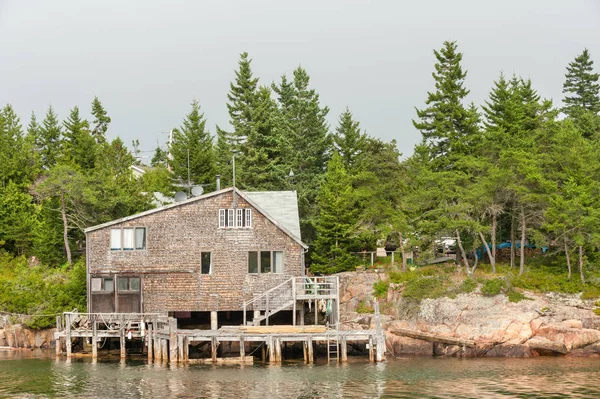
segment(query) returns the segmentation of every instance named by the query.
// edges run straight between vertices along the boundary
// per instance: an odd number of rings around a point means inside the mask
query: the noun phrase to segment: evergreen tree
[[[563,91],[566,95],[563,99],[564,106],[563,111],[571,117],[575,118],[584,112],[590,112],[597,115],[600,111],[600,85],[598,81],[600,74],[593,72],[593,61],[590,57],[589,51],[585,48],[584,51],[579,55],[567,67],[566,79],[563,86]]]
[[[33,202],[31,195],[23,192],[14,182],[10,181],[5,188],[0,187],[0,243],[4,243],[3,248],[20,255],[29,254],[33,239],[33,235],[36,228],[37,220],[36,221],[37,209]]]
[[[185,119],[180,129],[175,129],[173,133],[173,142],[170,149],[172,157],[171,165],[174,176],[179,177],[187,182],[188,176],[188,153],[189,155],[189,174],[191,181],[197,184],[205,184],[213,182],[216,174],[214,149],[213,148],[213,138],[206,129],[204,115],[200,110],[200,104],[195,100],[191,103],[192,109]]]
[[[63,154],[65,159],[84,169],[88,170],[93,168],[95,163],[96,147],[96,143],[89,130],[89,122],[81,118],[79,113],[79,109],[76,105],[70,112],[69,116],[63,123],[65,129],[63,135]]]
[[[19,118],[10,104],[8,104],[0,110],[0,186],[2,186],[11,180],[20,183],[24,180],[27,171],[24,169],[26,165],[24,155],[22,151],[23,147],[23,135],[21,123]]]
[[[288,152],[285,157],[290,168],[294,173],[294,188],[298,190],[300,219],[303,241],[310,243],[314,239],[315,233],[313,223],[318,210],[314,206],[318,191],[326,166],[331,147],[331,139],[326,118],[330,108],[321,106],[319,96],[314,89],[309,88],[310,79],[306,71],[299,66],[294,72],[293,87],[284,76],[280,85],[274,87],[274,91],[278,94],[279,104],[282,116],[282,127]]]
[[[474,106],[465,107],[463,102],[469,91],[463,86],[467,73],[461,67],[462,53],[458,52],[456,42],[445,41],[441,50],[434,50],[434,54],[437,60],[433,77],[435,81],[436,91],[428,93],[428,97],[426,101],[427,108],[421,110],[417,109],[418,121],[413,120],[414,126],[422,132],[423,142],[429,149],[430,157],[437,169],[444,169],[452,166],[454,155],[467,154],[472,152],[474,145],[478,138],[478,126],[479,117]]]
[[[24,144],[24,151],[27,157],[27,164],[26,168],[30,177],[30,181],[34,181],[37,176],[41,173],[42,164],[41,153],[41,128],[38,123],[34,112],[32,112],[25,137]]]
[[[251,190],[281,190],[287,185],[285,181],[287,169],[287,165],[284,161],[285,138],[280,129],[281,119],[277,105],[271,98],[271,92],[268,88],[263,86],[258,89],[252,115],[253,123],[245,147],[245,152],[239,164],[237,181],[240,187]]]
[[[56,165],[61,153],[61,139],[62,131],[58,117],[51,106],[50,106],[43,121],[40,131],[40,138],[41,140],[40,151],[43,167],[48,169]]]
[[[334,146],[344,161],[345,168],[349,171],[355,166],[356,160],[362,153],[364,151],[366,142],[366,135],[361,132],[359,122],[354,120],[351,112],[347,109],[340,115],[338,127],[337,127],[333,137]]]
[[[231,156],[241,156],[244,151],[244,146],[252,128],[253,121],[252,117],[257,94],[258,83],[258,79],[253,76],[251,65],[252,59],[248,58],[248,53],[245,52],[240,55],[239,66],[235,73],[235,81],[230,84],[230,91],[227,96],[228,100],[227,107],[230,119],[229,123],[233,129],[230,133],[217,126],[217,164],[219,172],[222,176],[224,184],[230,181],[231,177]]]
[[[111,123],[111,119],[104,108],[97,96],[95,96],[92,102],[92,108],[91,112],[94,118],[93,123],[92,135],[95,139],[98,144],[103,143],[107,140],[105,136],[108,129],[109,124]]]
[[[151,161],[151,166],[156,167],[161,166],[166,168],[167,164],[167,152],[162,149],[158,143]]]
[[[314,245],[315,249],[312,257],[313,263],[310,268],[314,272],[334,273],[351,269],[355,260],[353,256],[348,252],[352,243],[355,225],[357,221],[357,211],[351,181],[345,170],[342,158],[336,151],[329,162],[322,187],[317,197],[317,203],[319,211],[315,224],[317,234]]]

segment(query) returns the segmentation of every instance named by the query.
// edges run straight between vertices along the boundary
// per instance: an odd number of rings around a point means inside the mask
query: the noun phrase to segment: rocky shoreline
[[[21,324],[12,324],[8,316],[0,315],[0,348],[11,349],[20,349],[49,348],[54,346],[54,336],[55,328],[50,329],[35,330],[25,327]]]
[[[530,299],[511,304],[505,295],[484,296],[477,291],[469,294],[460,294],[453,298],[424,299],[420,303],[402,298],[401,289],[391,286],[386,298],[379,299],[382,312],[380,319],[383,327],[386,331],[387,347],[392,356],[432,356],[499,357],[570,356],[600,357],[600,317],[593,312],[596,300],[582,300],[579,295],[524,293]],[[362,304],[367,303],[373,299],[373,283],[385,277],[376,273],[340,273],[342,329],[366,329],[376,327],[373,314],[356,312]],[[398,328],[409,329],[449,337],[475,341],[475,347],[463,347],[430,342],[396,335],[392,331]]]

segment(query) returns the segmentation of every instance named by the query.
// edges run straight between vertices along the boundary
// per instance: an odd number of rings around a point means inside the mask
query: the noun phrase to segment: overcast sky
[[[541,95],[559,104],[566,65],[587,46],[596,62],[596,70],[600,70],[600,0],[413,1],[315,0],[158,1],[0,0],[0,104],[11,103],[27,125],[31,110],[41,119],[51,103],[62,119],[75,104],[88,113],[93,96],[98,95],[112,119],[108,138],[119,136],[129,145],[137,137],[141,143],[141,150],[150,151],[168,138],[163,132],[180,124],[194,98],[199,99],[212,134],[216,125],[227,127],[226,96],[241,52],[247,51],[253,59],[252,68],[262,84],[269,84],[301,65],[307,70],[323,104],[331,108],[329,119],[333,129],[341,112],[347,105],[369,134],[387,140],[396,139],[401,152],[407,157],[421,137],[411,124],[415,106],[422,107],[428,90],[432,90],[433,48],[439,48],[444,40],[457,40],[468,73],[466,85],[471,91],[469,99],[479,105],[487,96],[493,81],[501,71],[530,78]]]

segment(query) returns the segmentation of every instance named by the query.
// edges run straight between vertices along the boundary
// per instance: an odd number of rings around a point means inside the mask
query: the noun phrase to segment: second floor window
[[[238,208],[236,209],[219,209],[219,228],[252,228],[252,210],[248,208]]]
[[[123,251],[138,250],[142,250],[146,249],[146,227],[128,227],[126,228],[117,228],[111,229],[110,236],[110,244],[111,250],[116,251],[125,250]]]

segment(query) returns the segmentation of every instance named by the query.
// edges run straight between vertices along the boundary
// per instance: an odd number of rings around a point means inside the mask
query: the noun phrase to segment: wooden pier
[[[315,362],[317,344],[324,344],[327,348],[327,361],[347,362],[348,345],[352,343],[362,343],[367,344],[370,362],[384,361],[385,347],[385,336],[381,329],[348,331],[328,328],[324,326],[226,326],[213,330],[177,329],[177,319],[158,314],[114,313],[70,313],[57,317],[56,346],[56,354],[60,356],[63,340],[67,358],[73,357],[72,342],[74,338],[82,338],[92,343],[92,358],[98,358],[98,342],[107,339],[119,339],[121,359],[127,356],[126,345],[127,341],[134,340],[142,341],[145,354],[150,362],[168,362],[172,364],[198,362],[198,359],[190,359],[190,344],[206,343],[210,345],[210,357],[202,362],[222,363],[230,358],[217,358],[218,348],[222,343],[236,343],[239,348],[238,363],[252,363],[253,353],[261,349],[260,353],[263,360],[272,363],[279,363],[283,361],[282,346],[289,343],[302,344],[304,361],[309,364]]]

